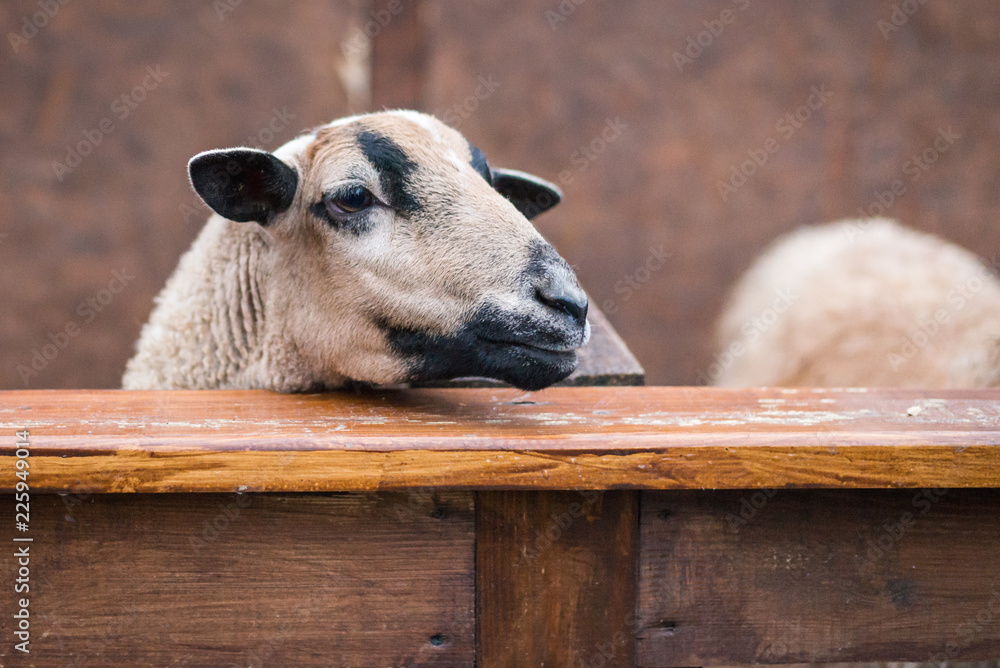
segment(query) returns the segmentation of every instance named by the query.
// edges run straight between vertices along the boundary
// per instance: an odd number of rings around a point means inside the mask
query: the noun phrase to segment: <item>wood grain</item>
[[[359,491],[418,487],[496,489],[722,488],[811,487],[1000,487],[1000,391],[727,390],[723,389],[594,387],[556,388],[532,394],[495,389],[382,391],[362,394],[286,395],[249,391],[227,392],[22,391],[0,393],[0,430],[11,434],[0,446],[0,462],[14,457],[15,429],[29,429],[33,488],[48,491],[154,492],[169,491]],[[13,488],[12,467],[4,465],[0,490]],[[907,415],[914,406],[924,407],[917,415]]]
[[[553,491],[487,491],[476,493],[477,538],[477,664],[480,668],[522,665],[553,666],[635,666],[639,492],[622,490],[607,492],[588,490],[577,492]],[[591,339],[581,352],[579,368],[562,385],[642,385],[645,373],[598,308],[590,307]]]
[[[391,109],[422,109],[423,83],[426,70],[427,36],[421,16],[425,0],[373,0],[365,18],[372,31],[371,48],[372,110]]]
[[[638,493],[630,491],[539,492],[527,491],[478,492],[477,505],[478,666],[485,668],[516,666],[635,666],[638,527]]]
[[[30,661],[15,660],[11,631],[13,595],[2,598],[0,665],[93,666],[187,665],[192,666],[470,666],[474,664],[474,522],[471,493],[421,493],[372,495],[94,495],[90,497],[37,495],[31,499],[32,521],[30,611],[33,619]],[[13,583],[16,566],[12,549],[5,548],[0,564],[0,578]],[[6,526],[1,536],[11,545]]]
[[[1000,574],[994,557],[1000,550],[1000,490],[781,490],[769,492],[643,492],[641,520],[639,666],[727,665],[769,663],[884,661],[940,662],[996,659],[1000,652]]]

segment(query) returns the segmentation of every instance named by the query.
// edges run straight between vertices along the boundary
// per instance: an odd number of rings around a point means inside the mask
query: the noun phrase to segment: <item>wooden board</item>
[[[601,311],[592,303],[587,317],[591,325],[591,337],[589,343],[580,350],[578,367],[567,379],[558,384],[568,386],[637,386],[645,384],[645,372],[635,357]]]
[[[75,666],[140,666],[144,665],[241,666],[471,666],[474,662],[474,522],[471,493],[413,491],[407,494],[359,495],[96,495],[88,497],[41,495],[31,498],[31,652],[28,663],[12,649],[12,593],[0,598],[0,665]],[[16,567],[6,521],[0,578],[13,584]]]
[[[477,493],[477,505],[478,665],[482,668],[503,668],[520,665],[547,666],[634,666],[635,656],[636,616],[636,561],[638,545],[638,493],[629,491],[539,492],[501,491]]]
[[[422,107],[423,85],[428,47],[425,26],[421,18],[423,11],[424,0],[372,0],[370,9],[365,17],[371,27],[371,68],[372,110],[393,109],[418,109]]]
[[[639,663],[643,667],[851,661],[974,661],[1000,657],[1000,575],[995,556],[1000,550],[1000,490],[851,490],[829,491],[788,490],[759,492],[644,492],[641,522]]]
[[[555,388],[536,393],[489,389],[385,391],[359,394],[281,395],[264,392],[214,392],[32,391],[0,393],[0,451],[0,463],[14,457],[15,429],[30,429],[32,486],[37,490],[123,492],[202,491],[363,491],[429,486],[441,488],[608,489],[617,487],[663,489],[802,487],[1000,487],[1000,390],[962,391],[745,390],[674,388]],[[13,489],[13,466],[3,464],[0,491]]]

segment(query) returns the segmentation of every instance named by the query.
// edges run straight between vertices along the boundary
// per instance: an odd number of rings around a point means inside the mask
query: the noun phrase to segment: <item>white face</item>
[[[564,379],[576,365],[575,350],[587,339],[586,298],[570,268],[541,237],[520,210],[544,210],[559,200],[556,188],[529,175],[491,170],[480,152],[460,134],[431,117],[413,112],[385,112],[341,120],[279,148],[266,175],[243,180],[234,210],[230,194],[207,189],[206,201],[224,216],[261,222],[275,241],[270,288],[282,294],[287,335],[312,356],[314,365],[332,375],[379,383],[477,376],[496,378],[530,390]],[[265,205],[252,207],[241,200],[258,191]],[[228,154],[222,160],[258,161]],[[256,175],[255,165],[237,172]],[[191,180],[199,187],[194,165]]]

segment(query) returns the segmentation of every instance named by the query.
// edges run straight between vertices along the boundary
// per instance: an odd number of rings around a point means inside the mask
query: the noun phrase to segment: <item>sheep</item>
[[[192,157],[188,169],[192,187],[214,212],[158,297],[123,376],[124,389],[267,389],[282,392],[323,391],[357,383],[382,385],[476,376],[496,379],[528,391],[543,388],[568,376],[577,365],[576,351],[589,340],[588,299],[568,264],[527,220],[559,203],[562,194],[554,184],[524,172],[489,167],[483,153],[459,133],[433,117],[413,111],[393,110],[342,118],[292,140],[273,152],[247,148],[209,150]]]
[[[902,227],[895,221],[876,217],[802,228],[775,242],[740,279],[728,299],[718,322],[716,355],[710,378],[718,386],[871,386],[945,388],[979,388],[1000,386],[1000,282],[995,273],[970,252],[934,236]]]

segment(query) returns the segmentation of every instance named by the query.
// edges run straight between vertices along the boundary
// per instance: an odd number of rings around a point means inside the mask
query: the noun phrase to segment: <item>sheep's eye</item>
[[[355,213],[368,208],[374,203],[374,197],[371,192],[361,186],[353,186],[343,191],[329,196],[325,200],[326,207],[329,213],[334,216]]]

